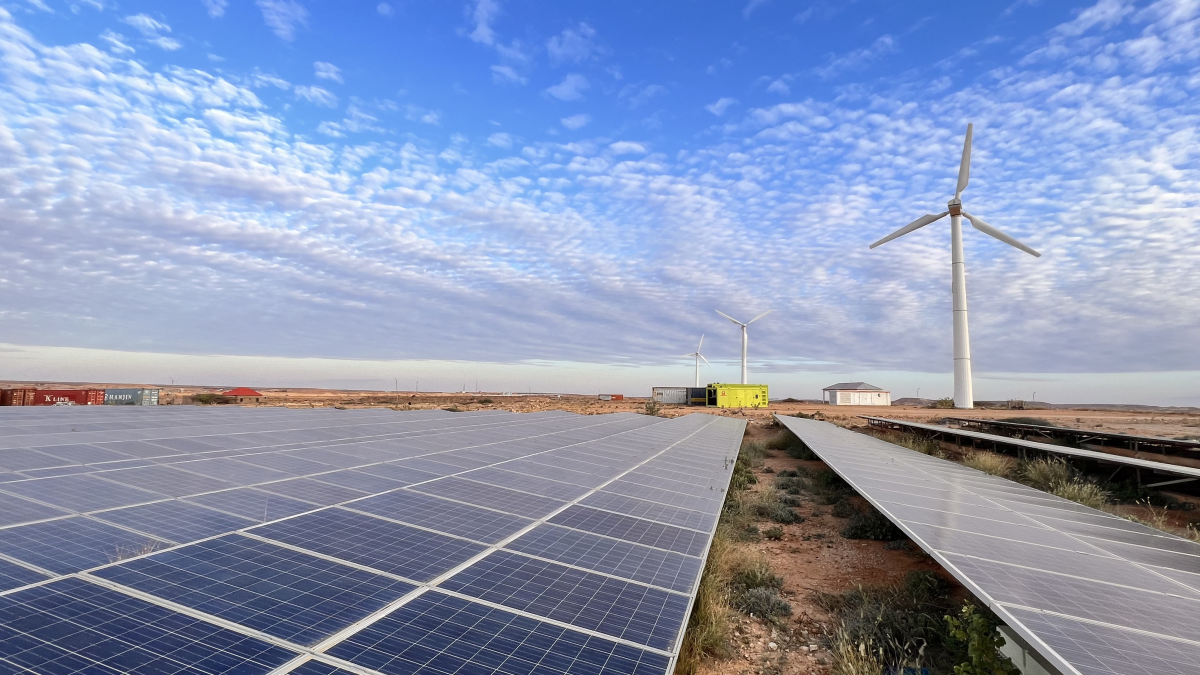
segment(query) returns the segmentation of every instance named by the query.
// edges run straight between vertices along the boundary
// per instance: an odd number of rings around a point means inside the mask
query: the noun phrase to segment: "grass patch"
[[[1076,479],[1076,472],[1067,462],[1059,458],[1041,458],[1024,461],[1020,466],[1019,475],[1022,483],[1047,492],[1055,485],[1069,482]]]
[[[477,401],[477,403],[484,405],[488,405],[494,403],[493,399],[487,398],[482,398]]]
[[[773,526],[763,531],[762,534],[766,539],[776,541],[783,540],[784,532],[781,526]]]
[[[1006,478],[1010,478],[1016,473],[1018,466],[1017,460],[1011,457],[993,452],[976,451],[966,454],[962,460],[962,464],[995,476]]]
[[[1109,502],[1109,494],[1099,486],[1094,483],[1080,479],[1077,479],[1051,486],[1050,492],[1055,495],[1096,509],[1103,509]]]

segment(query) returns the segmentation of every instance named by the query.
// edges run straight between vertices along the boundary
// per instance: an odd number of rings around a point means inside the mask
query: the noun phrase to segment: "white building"
[[[856,405],[891,406],[890,392],[864,382],[850,382],[848,383],[838,383],[823,389],[824,400],[833,405]]]

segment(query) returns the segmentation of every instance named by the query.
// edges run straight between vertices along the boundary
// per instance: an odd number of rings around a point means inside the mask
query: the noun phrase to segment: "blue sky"
[[[972,339],[979,397],[1014,395],[1042,377],[1093,399],[1200,403],[1200,156],[1200,7],[1194,2],[867,2],[629,3],[226,1],[2,0],[0,30],[0,337],[0,368],[15,378],[59,374],[54,348],[89,349],[117,375],[142,376],[146,363],[178,354],[260,358],[259,384],[340,379],[338,364],[355,363],[453,381],[471,369],[495,373],[495,388],[585,390],[596,372],[621,373],[594,386],[629,390],[692,377],[682,358],[702,332],[715,367],[704,379],[734,380],[739,333],[713,309],[743,317],[776,310],[751,328],[752,369],[777,389],[810,395],[816,383],[869,375],[895,391],[919,385],[948,394],[950,361],[949,235],[945,220],[872,252],[866,245],[925,212],[939,212],[952,192],[965,123],[976,124],[972,184],[963,197],[970,210],[1044,253],[1037,260],[968,229],[966,240]],[[323,375],[298,368],[294,359],[329,359]],[[233,366],[188,377],[237,377]],[[546,362],[561,374],[538,380]]]

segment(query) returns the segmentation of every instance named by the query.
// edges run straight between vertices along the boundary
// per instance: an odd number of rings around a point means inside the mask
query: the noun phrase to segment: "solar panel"
[[[292,651],[75,578],[67,578],[0,597],[0,662],[36,673],[116,673],[144,675],[186,673],[222,675],[232,672],[267,672],[296,656]]]
[[[13,525],[66,515],[68,515],[67,511],[12,495],[0,493],[0,526]]]
[[[88,492],[66,497],[90,515],[62,518],[63,509],[45,511],[53,520],[0,528],[0,554],[29,563],[29,569],[0,560],[0,586],[16,596],[34,590],[19,585],[46,579],[32,567],[59,574],[90,570],[67,580],[106,585],[104,590],[159,605],[171,615],[283,647],[283,672],[321,674],[357,672],[377,661],[381,672],[440,672],[454,664],[473,671],[666,674],[674,657],[744,422],[698,415],[669,420],[630,414],[605,415],[473,413],[196,408],[145,412],[64,410],[23,413],[66,422],[5,427],[7,411],[0,411],[0,459],[6,447],[57,447],[72,460],[100,460],[98,464],[49,466],[25,471],[76,471],[76,485],[111,487],[119,504]],[[695,500],[696,510],[605,491],[624,475],[627,483]],[[24,490],[61,499],[62,478],[15,481]],[[37,516],[47,508],[9,489],[0,476],[0,504],[7,498]],[[263,672],[277,666],[230,661],[227,672]],[[40,464],[66,461],[29,449],[22,457]],[[45,621],[41,609],[20,605],[30,621]],[[575,519],[550,525],[544,521],[559,511]]]
[[[1099,673],[1179,673],[1200,671],[1200,582],[1200,545],[961,465],[813,420],[777,417],[833,469],[993,609],[1020,636],[1054,666],[1066,672]]]
[[[7,483],[2,487],[5,491],[80,513],[159,500],[163,495],[107,481],[90,474],[75,475]]]
[[[94,575],[301,645],[313,644],[374,612],[413,590],[416,586],[395,579],[255,539],[234,534],[100,569]]]
[[[45,580],[46,576],[22,566],[0,558],[0,592]]]
[[[569,675],[660,675],[666,672],[670,659],[665,655],[559,627],[552,624],[436,592],[428,592],[330,649],[328,655],[389,675],[439,675],[458,672],[509,673],[561,673]]]

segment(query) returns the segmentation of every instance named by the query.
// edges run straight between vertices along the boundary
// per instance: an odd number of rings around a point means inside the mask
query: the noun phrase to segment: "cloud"
[[[499,132],[490,135],[487,140],[487,144],[495,147],[507,149],[511,148],[513,143],[513,139],[511,135],[507,133]]]
[[[568,28],[563,30],[561,34],[551,37],[547,42],[546,48],[552,65],[556,66],[564,64],[579,64],[591,58],[597,54],[599,49],[594,40],[596,32],[590,25],[581,22],[576,29]]]
[[[494,65],[490,67],[493,75],[493,81],[497,83],[507,83],[526,84],[528,80],[512,67],[507,65]]]
[[[137,29],[147,38],[157,37],[160,32],[171,32],[170,26],[153,18],[145,13],[124,17],[121,21]]]
[[[343,83],[343,79],[339,68],[331,63],[318,61],[314,63],[315,76],[320,79],[325,79],[335,81],[339,83]]]
[[[545,92],[552,97],[561,101],[574,101],[583,99],[583,92],[590,88],[587,80],[583,75],[576,73],[572,73],[565,76],[562,82],[546,89]]]
[[[857,49],[840,56],[830,55],[824,65],[813,69],[813,72],[823,79],[828,79],[839,75],[848,70],[857,69],[881,57],[896,52],[896,40],[889,35],[883,35],[875,40],[869,47]]]
[[[338,104],[338,97],[331,92],[318,86],[296,86],[294,89],[296,96],[303,99],[320,106],[336,108]]]
[[[631,84],[622,88],[618,95],[619,99],[624,101],[629,108],[635,109],[646,104],[654,97],[666,93],[667,89],[661,85],[653,84],[644,86]]]
[[[468,37],[473,41],[481,44],[490,45],[495,44],[495,33],[490,25],[499,12],[499,4],[494,0],[478,0],[470,16],[474,27]]]
[[[377,5],[376,9],[378,14],[382,16],[389,17],[394,14],[394,9],[391,4],[386,2],[382,2]]]
[[[774,80],[771,83],[765,90],[769,93],[774,93],[784,95],[789,95],[791,92],[788,82],[789,78],[785,76]]]
[[[279,37],[287,41],[295,40],[296,29],[307,25],[308,14],[307,9],[294,0],[256,0],[257,5],[261,11],[266,25]]]
[[[705,72],[709,75],[713,75],[719,72],[727,70],[732,66],[732,62],[730,59],[722,57],[716,64],[712,64],[707,67]]]
[[[609,149],[614,155],[633,154],[645,154],[647,151],[644,145],[635,142],[625,141],[620,141],[609,144]]]
[[[715,102],[706,106],[705,109],[716,116],[722,116],[728,108],[739,103],[736,99],[726,97],[722,97]]]
[[[146,41],[166,51],[174,51],[179,49],[183,46],[175,39],[163,36],[150,39]]]
[[[578,114],[563,118],[560,121],[563,126],[570,130],[577,130],[585,126],[591,122],[591,117],[586,114]]]
[[[228,5],[228,0],[202,0],[210,17],[213,18],[218,18],[223,16]]]
[[[110,30],[106,30],[100,35],[101,39],[108,43],[110,50],[119,55],[126,55],[134,53],[134,48],[130,46],[125,42],[125,37]]]
[[[766,4],[769,0],[749,0],[743,11],[743,16],[745,19],[749,19],[751,13],[761,6]]]

